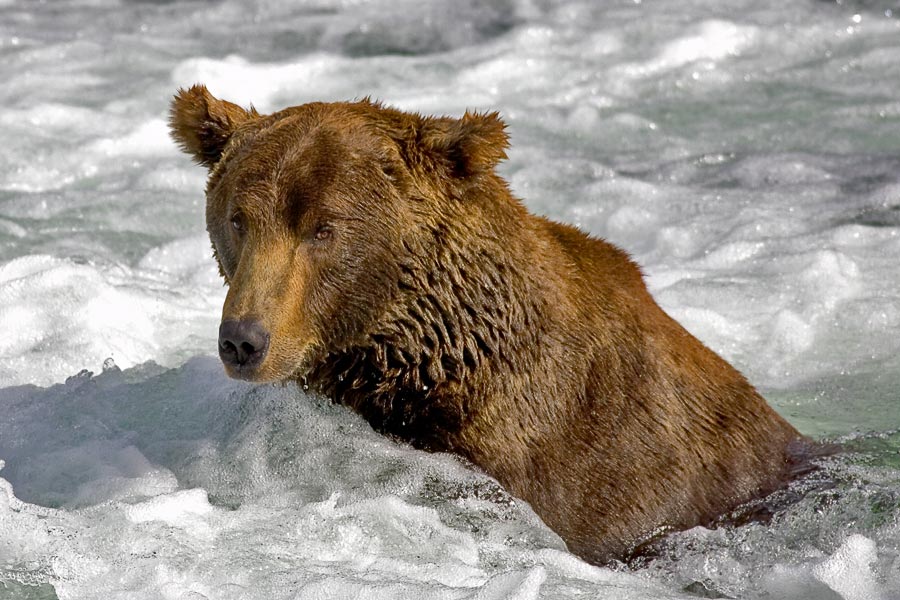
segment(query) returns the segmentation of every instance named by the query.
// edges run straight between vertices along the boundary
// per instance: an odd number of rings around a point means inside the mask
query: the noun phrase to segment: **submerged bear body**
[[[172,107],[172,136],[209,171],[207,224],[220,270],[228,285],[218,348],[229,375],[253,381],[304,379],[313,389],[360,412],[375,428],[426,450],[455,452],[473,462],[530,505],[575,553],[596,564],[623,557],[663,528],[681,529],[706,522],[783,484],[790,471],[790,447],[802,437],[771,409],[739,373],[665,314],[649,295],[638,267],[620,249],[571,227],[529,214],[493,169],[505,156],[507,137],[497,115],[466,114],[462,119],[422,117],[367,102],[307,104],[265,116],[213,97],[202,85],[178,93]]]

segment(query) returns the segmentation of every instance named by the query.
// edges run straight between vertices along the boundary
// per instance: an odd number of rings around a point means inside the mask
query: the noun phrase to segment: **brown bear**
[[[425,450],[453,452],[470,460],[531,506],[576,554],[595,564],[620,559],[660,531],[700,525],[783,484],[792,469],[792,446],[803,438],[767,404],[742,375],[663,312],[648,293],[640,271],[623,250],[574,228],[529,213],[494,170],[508,148],[505,126],[496,113],[434,118],[400,111],[369,101],[302,104],[266,116],[213,97],[203,85],[177,93],[171,108],[171,134],[183,149],[208,169],[207,222],[215,256],[228,288],[219,335],[219,353],[229,376],[260,382],[302,380],[316,391],[359,412],[375,428]]]

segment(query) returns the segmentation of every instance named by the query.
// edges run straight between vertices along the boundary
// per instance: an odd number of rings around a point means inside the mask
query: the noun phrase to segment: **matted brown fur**
[[[171,109],[171,133],[182,148],[209,169],[207,221],[215,255],[229,288],[222,320],[255,321],[268,333],[268,349],[259,366],[226,365],[230,375],[259,382],[304,378],[315,390],[360,412],[376,429],[428,450],[456,452],[473,462],[530,505],[581,557],[598,564],[622,557],[661,528],[685,528],[705,522],[784,483],[791,465],[789,446],[802,437],[764,402],[745,378],[663,312],[648,293],[638,268],[622,250],[571,227],[529,214],[493,169],[504,158],[508,140],[498,115],[467,113],[462,119],[423,117],[368,102],[305,104],[265,116],[213,97],[202,85],[178,92]]]

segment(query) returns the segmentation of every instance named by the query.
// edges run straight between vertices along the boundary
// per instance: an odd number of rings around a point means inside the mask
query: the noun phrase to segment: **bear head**
[[[216,98],[202,84],[178,91],[171,105],[170,132],[180,147],[208,170],[206,224],[221,274],[228,288],[220,325],[219,352],[229,376],[260,382],[301,377],[321,357],[359,343],[400,311],[398,304],[416,285],[404,284],[404,277],[435,278],[434,273],[414,276],[418,264],[440,269],[434,239],[448,220],[460,226],[479,209],[463,207],[478,186],[505,185],[492,171],[505,154],[507,135],[497,114],[466,113],[461,119],[425,117],[388,108],[367,100],[348,103],[310,103],[265,115]]]

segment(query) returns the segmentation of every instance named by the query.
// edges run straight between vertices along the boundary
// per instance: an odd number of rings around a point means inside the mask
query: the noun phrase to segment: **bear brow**
[[[262,179],[235,188],[237,192],[231,195],[228,204],[230,212],[240,212],[253,222],[261,223],[270,218],[273,206],[277,201],[276,189],[269,181]]]
[[[346,160],[347,153],[338,139],[338,134],[324,127],[316,127],[305,135],[303,140],[280,157],[272,175],[272,184],[277,191],[279,204],[284,204],[284,208],[295,214],[303,210],[308,204],[317,200],[340,179],[340,164]]]

